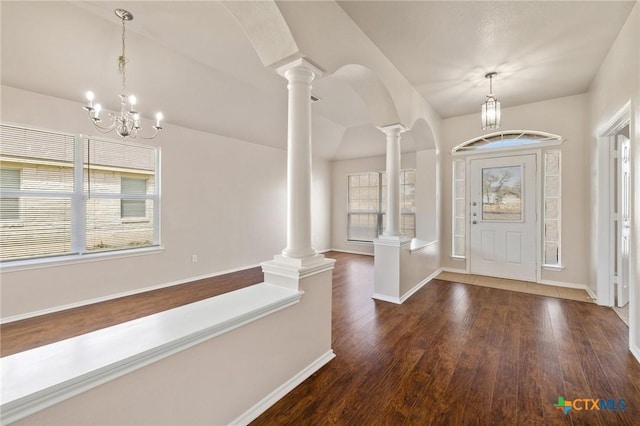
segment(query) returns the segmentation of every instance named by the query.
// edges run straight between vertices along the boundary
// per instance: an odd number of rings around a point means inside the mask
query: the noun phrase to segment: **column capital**
[[[303,58],[298,58],[280,66],[275,71],[282,76],[288,79],[287,74],[288,71],[296,69],[305,69],[312,72],[315,78],[323,76],[323,71],[317,66],[307,59]]]
[[[394,123],[396,124],[391,124],[378,127],[377,128],[381,131],[387,135],[399,135],[404,132],[408,130],[403,124],[399,123]]]

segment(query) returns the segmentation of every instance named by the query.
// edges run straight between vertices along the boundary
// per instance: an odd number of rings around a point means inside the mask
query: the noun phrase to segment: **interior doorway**
[[[609,138],[610,168],[609,178],[610,188],[609,215],[610,219],[609,268],[611,273],[610,282],[610,291],[613,295],[613,305],[621,308],[627,306],[629,302],[630,268],[630,249],[631,211],[630,207],[631,197],[630,189],[631,183],[631,170],[629,124],[625,126]]]

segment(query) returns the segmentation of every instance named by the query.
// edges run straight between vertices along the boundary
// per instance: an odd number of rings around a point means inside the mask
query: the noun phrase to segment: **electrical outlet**
[[[193,254],[191,258],[192,263],[197,263],[198,261],[198,256],[195,254]]]

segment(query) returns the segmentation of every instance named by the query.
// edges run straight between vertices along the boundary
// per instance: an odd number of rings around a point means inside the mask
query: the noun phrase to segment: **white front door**
[[[530,281],[536,281],[536,228],[536,156],[532,154],[484,159],[473,159],[470,163],[470,257],[470,273],[475,274]]]

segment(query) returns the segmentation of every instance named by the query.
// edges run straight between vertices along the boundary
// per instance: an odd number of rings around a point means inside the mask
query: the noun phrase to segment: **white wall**
[[[2,273],[2,318],[10,317],[179,281],[258,264],[281,252],[286,243],[286,152],[230,138],[171,125],[170,118],[162,135],[148,143],[161,147],[162,155],[161,233],[164,250],[156,254]],[[2,86],[2,121],[12,123],[73,133],[95,134],[79,103]],[[314,160],[313,239],[316,249],[322,250],[330,248],[330,164],[324,161]],[[191,263],[191,254],[198,254],[198,263]]]
[[[336,161],[332,163],[332,211],[331,246],[333,249],[350,252],[369,254],[373,255],[374,248],[372,243],[356,243],[347,241],[347,221],[348,183],[347,176],[353,173],[376,172],[386,170],[385,156],[350,160]],[[404,169],[416,168],[416,157],[415,153],[403,153],[401,156],[401,168]],[[416,188],[417,192],[421,189]]]
[[[299,303],[127,374],[17,421],[16,425],[216,425],[230,424],[241,416],[246,420],[259,414],[275,401],[271,392],[284,392],[292,378],[303,379],[331,358],[331,270],[309,277],[299,288],[305,293]],[[271,395],[264,405],[259,403]]]
[[[416,151],[416,238],[428,242],[434,241],[440,239],[440,182],[441,180],[439,167],[438,154],[435,149]]]
[[[598,166],[598,138],[606,128],[613,117],[627,102],[631,102],[630,132],[632,165],[632,185],[631,192],[632,201],[631,263],[630,344],[636,357],[640,359],[640,317],[637,312],[640,307],[640,157],[640,3],[636,2],[635,6],[605,59],[589,91],[590,120],[589,133],[589,145],[591,172],[590,183],[591,191],[590,218],[591,226],[594,230],[598,222],[597,211],[599,204],[604,202],[598,192],[598,181],[603,175]],[[597,247],[601,244],[608,244],[608,241],[599,241],[594,233],[591,240],[591,281],[595,283],[596,265],[603,259],[598,259]]]
[[[558,99],[514,107],[504,107],[502,111],[502,131],[511,130],[532,130],[548,132],[559,135],[567,140],[562,146],[562,263],[565,269],[561,271],[543,271],[542,276],[543,280],[582,285],[589,285],[589,280],[587,263],[589,256],[590,232],[587,213],[589,206],[589,171],[588,160],[589,140],[587,132],[588,122],[588,95],[577,95]],[[451,149],[468,140],[494,131],[485,132],[481,130],[479,114],[475,114],[443,120],[440,157],[442,188],[442,227],[441,262],[443,267],[466,269],[465,261],[451,259],[451,220],[452,162]]]

